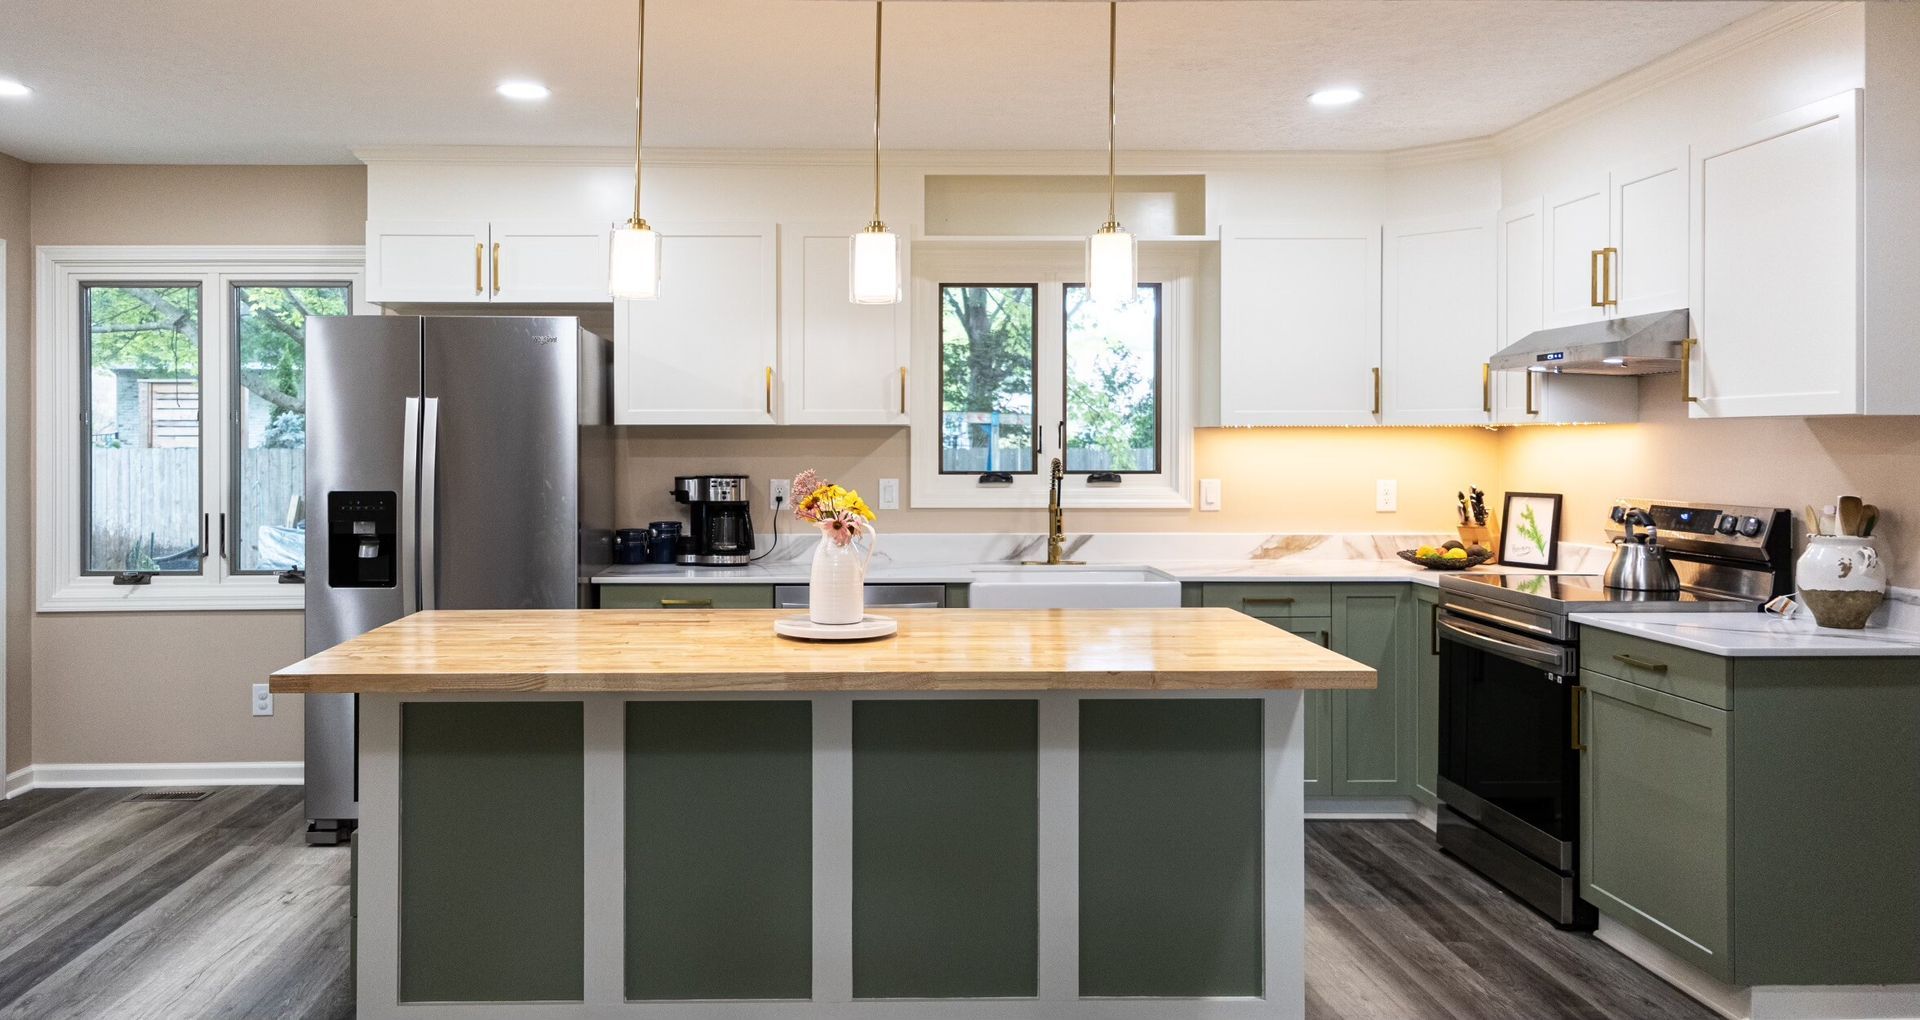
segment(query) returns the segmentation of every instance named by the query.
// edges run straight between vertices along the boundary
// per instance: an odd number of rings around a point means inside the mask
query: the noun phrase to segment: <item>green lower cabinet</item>
[[[629,584],[597,584],[599,608],[604,609],[774,609],[773,588],[768,585],[746,584]]]
[[[1413,690],[1409,678],[1411,597],[1405,585],[1396,584],[1333,585],[1331,646],[1334,651],[1374,668],[1380,674],[1375,689],[1331,692],[1329,725],[1332,767],[1329,792],[1338,797],[1405,796],[1412,791]]]
[[[1581,897],[1693,965],[1723,980],[1733,980],[1729,923],[1731,898],[1729,761],[1732,735],[1732,713],[1589,671],[1583,671],[1582,741],[1586,746],[1581,772]]]
[[[1306,796],[1331,796],[1332,765],[1330,720],[1333,700],[1342,692],[1311,690],[1304,693],[1304,787]],[[1327,617],[1303,617],[1295,619],[1272,619],[1267,621],[1289,632],[1325,647],[1331,647],[1331,619]]]
[[[1437,589],[1418,586],[1413,588],[1414,634],[1410,675],[1413,683],[1414,723],[1412,735],[1413,763],[1413,796],[1430,807],[1438,805],[1437,783],[1440,704],[1440,673],[1441,653],[1438,630],[1439,593]]]

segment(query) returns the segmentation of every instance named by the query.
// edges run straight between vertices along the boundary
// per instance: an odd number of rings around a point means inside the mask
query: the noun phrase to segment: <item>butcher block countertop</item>
[[[448,693],[732,692],[1060,690],[1276,690],[1373,688],[1378,680],[1373,669],[1226,607],[1135,610],[1031,610],[907,609],[886,612],[900,623],[898,635],[869,642],[808,642],[778,637],[772,622],[792,610],[656,610],[436,611],[410,615],[281,670],[270,678],[275,693],[437,694]]]

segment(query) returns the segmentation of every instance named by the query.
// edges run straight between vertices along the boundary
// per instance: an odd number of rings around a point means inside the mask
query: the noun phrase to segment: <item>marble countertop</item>
[[[1617,632],[1724,657],[1818,658],[1835,657],[1920,657],[1920,632],[1877,628],[1850,631],[1817,627],[1810,619],[1784,619],[1769,614],[1693,613],[1574,613],[1569,619],[1582,626]]]
[[[1412,582],[1436,588],[1441,574],[1398,559],[1322,559],[1293,557],[1282,559],[1143,560],[1085,563],[1085,569],[1143,567],[1155,568],[1182,582],[1237,582],[1290,581],[1312,583]],[[592,578],[596,584],[738,584],[762,585],[807,584],[809,565],[801,560],[728,567],[661,565],[614,566]],[[868,584],[972,584],[977,571],[1004,570],[1019,564],[1003,561],[964,563],[876,564],[867,575]],[[1484,565],[1470,570],[1477,573],[1538,573],[1530,569]]]

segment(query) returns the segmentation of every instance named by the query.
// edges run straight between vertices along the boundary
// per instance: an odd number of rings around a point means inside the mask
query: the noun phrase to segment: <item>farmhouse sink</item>
[[[1165,572],[1145,567],[1090,565],[1032,566],[975,569],[969,592],[969,606],[980,609],[1041,608],[1103,609],[1180,607],[1181,603],[1181,583]]]

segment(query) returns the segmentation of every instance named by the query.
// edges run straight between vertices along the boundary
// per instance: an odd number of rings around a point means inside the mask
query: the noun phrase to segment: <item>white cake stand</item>
[[[775,632],[782,636],[804,640],[831,641],[864,640],[888,636],[897,632],[898,624],[894,618],[867,614],[858,623],[842,625],[815,624],[806,614],[778,618],[774,623]]]

